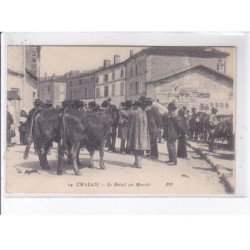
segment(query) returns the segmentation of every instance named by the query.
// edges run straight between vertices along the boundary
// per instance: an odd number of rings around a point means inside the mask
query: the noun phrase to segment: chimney
[[[120,62],[120,55],[114,55],[114,64],[116,64]]]
[[[104,68],[108,67],[109,65],[110,67],[110,60],[106,60],[105,58],[103,65]]]
[[[134,56],[133,55],[133,50],[130,50],[130,57]]]

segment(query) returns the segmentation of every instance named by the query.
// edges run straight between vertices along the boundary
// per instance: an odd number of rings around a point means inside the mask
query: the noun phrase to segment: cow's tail
[[[23,159],[28,159],[30,149],[32,141],[32,139],[33,129],[35,116],[39,113],[40,110],[38,110],[34,112],[31,119],[31,123],[28,137],[27,142],[27,144],[24,152]]]

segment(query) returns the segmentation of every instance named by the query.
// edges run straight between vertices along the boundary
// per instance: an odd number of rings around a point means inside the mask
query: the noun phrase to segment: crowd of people
[[[188,159],[186,144],[187,139],[197,141],[199,136],[205,138],[209,145],[209,150],[213,151],[216,131],[216,128],[219,122],[217,118],[217,110],[214,108],[211,109],[211,114],[196,112],[196,108],[192,108],[191,112],[184,106],[177,111],[176,102],[171,102],[165,107],[157,101],[142,96],[140,99],[135,101],[129,100],[122,102],[118,108],[111,103],[111,99],[106,99],[100,106],[93,101],[87,104],[81,101],[75,100],[67,100],[62,103],[62,108],[67,107],[75,108],[95,112],[103,110],[109,110],[113,115],[114,118],[110,127],[110,133],[106,145],[109,152],[125,154],[133,154],[135,158],[135,162],[131,166],[138,168],[142,168],[142,157],[144,156],[155,160],[159,158],[158,144],[163,138],[166,142],[169,159],[166,164],[173,165],[177,165],[177,158],[183,158]],[[21,143],[24,144],[31,138],[27,138],[32,120],[33,113],[38,109],[43,108],[51,108],[53,104],[49,102],[45,103],[39,99],[34,100],[34,108],[27,114],[21,114],[21,117],[25,117],[26,121],[19,126],[20,138]],[[13,131],[11,131],[11,124],[13,124],[13,118],[9,112],[7,114],[7,143],[9,145]],[[116,140],[117,136],[120,140],[120,149],[116,150]],[[178,142],[177,149],[175,143]]]

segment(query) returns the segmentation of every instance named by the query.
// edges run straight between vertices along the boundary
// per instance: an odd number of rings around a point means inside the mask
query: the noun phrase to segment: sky
[[[79,70],[81,71],[94,69],[103,66],[103,60],[106,59],[111,60],[111,64],[113,64],[113,56],[116,54],[120,55],[121,61],[122,61],[128,58],[131,50],[135,53],[145,48],[146,47],[107,47],[109,46],[104,47],[98,46],[94,47],[86,46],[42,46],[41,51],[41,56],[40,75],[42,78],[46,72],[48,76],[54,75],[52,74],[59,75],[64,74],[72,70]],[[227,74],[233,77],[234,75],[234,67],[235,53],[233,53],[233,48],[217,47],[217,49],[222,51],[229,52],[231,56],[228,57],[227,62]]]

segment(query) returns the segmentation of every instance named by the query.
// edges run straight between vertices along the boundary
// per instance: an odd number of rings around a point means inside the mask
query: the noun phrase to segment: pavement
[[[192,149],[206,160],[214,169],[219,175],[226,188],[228,193],[233,193],[235,190],[235,169],[236,171],[235,156],[234,151],[233,151],[226,149],[225,144],[219,144],[219,145],[215,152],[210,152],[208,149],[208,144],[206,143],[189,141],[188,144]]]
[[[83,165],[81,169],[81,176],[76,176],[72,168],[64,162],[63,166],[64,170],[61,176],[56,175],[57,160],[57,151],[55,146],[51,151],[51,155],[47,157],[52,170],[42,170],[39,165],[38,158],[32,147],[30,153],[28,160],[23,160],[23,153],[26,146],[20,145],[11,146],[6,153],[6,179],[7,181],[6,190],[9,195],[21,195],[25,194],[34,195],[39,194],[44,195],[49,194],[57,196],[70,194],[72,195],[97,196],[101,195],[108,196],[116,195],[121,196],[133,196],[138,195],[143,196],[190,195],[219,196],[229,194],[226,186],[221,182],[221,178],[218,173],[211,164],[206,161],[195,149],[188,147],[188,154],[190,159],[178,159],[177,166],[168,166],[165,161],[168,160],[166,143],[159,143],[159,159],[155,161],[144,157],[142,170],[130,167],[134,160],[133,155],[123,155],[119,153],[109,153],[106,149],[104,158],[106,166],[106,170],[101,170],[99,166],[99,155],[97,151],[94,156],[94,163],[95,165],[93,169],[88,168],[89,156],[87,150],[81,150],[80,155],[80,159]],[[117,142],[117,148],[119,148],[119,139]]]

